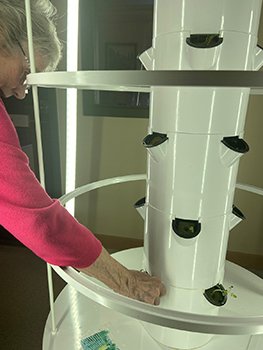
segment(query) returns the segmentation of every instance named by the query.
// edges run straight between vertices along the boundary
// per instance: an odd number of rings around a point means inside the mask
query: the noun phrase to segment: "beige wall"
[[[78,136],[77,177],[77,187],[93,181],[123,175],[144,173],[146,169],[146,151],[141,145],[141,141],[147,133],[148,119],[143,119],[100,117],[82,116],[81,92],[79,95]],[[137,182],[127,184],[115,185],[89,193],[78,198],[76,204],[76,215],[79,221],[88,227],[96,234],[110,235],[134,238],[143,238],[143,221],[132,207],[135,201],[144,196],[144,182]],[[263,255],[263,197],[243,191],[237,189],[234,204],[246,215],[246,220],[233,229],[230,234],[229,245],[229,250],[239,252]],[[250,152],[241,158],[238,178],[238,182],[254,185],[263,188],[263,165],[262,158],[263,142],[262,138],[263,126],[263,96],[251,96],[250,99],[244,137],[250,147]],[[63,101],[64,97],[63,92],[59,91],[60,110],[61,140],[62,158],[65,158],[65,123]],[[259,44],[263,47],[263,27],[261,24],[259,32]]]
[[[234,201],[234,204],[242,211],[247,219],[238,225],[230,232],[229,244],[228,248],[231,251],[253,254],[263,255],[263,197],[258,195],[247,192],[237,189]],[[250,97],[245,129],[245,133],[244,138],[250,147],[250,151],[241,158],[237,182],[248,184],[263,188],[263,140],[262,136],[263,126],[263,95],[251,96]],[[263,48],[263,12],[261,12],[261,17],[258,35],[258,44]]]
[[[79,116],[78,135],[78,149],[81,149],[77,164],[77,181],[78,185],[82,185],[88,182],[120,176],[135,174],[144,174],[146,171],[146,151],[141,145],[141,141],[147,133],[148,120],[144,119]],[[116,185],[112,185],[81,196],[76,202],[76,211],[78,220],[91,229],[93,233],[142,239],[143,237],[143,221],[132,205],[140,198],[145,196],[145,185],[144,181],[137,181],[124,184]]]
[[[234,204],[242,211],[246,218],[246,220],[242,222],[230,232],[229,245],[229,250],[246,253],[263,255],[263,197],[261,196],[237,189],[235,197]],[[263,147],[263,140],[262,136],[263,126],[263,96],[250,96],[249,106],[248,111],[245,129],[245,134],[244,138],[250,147],[250,151],[241,158],[238,176],[238,182],[244,183],[263,188],[263,157],[262,153]]]

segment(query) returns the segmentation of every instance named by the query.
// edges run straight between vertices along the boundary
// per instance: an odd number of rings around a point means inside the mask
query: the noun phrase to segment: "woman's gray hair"
[[[49,0],[31,0],[31,13],[34,50],[39,53],[41,58],[45,63],[47,65],[45,71],[51,71],[55,70],[61,57],[62,44],[60,42],[58,38],[56,29],[57,11],[56,9]],[[26,25],[25,0],[0,0],[0,49],[2,54],[7,55],[16,55],[19,49],[18,42],[27,47],[27,29]]]

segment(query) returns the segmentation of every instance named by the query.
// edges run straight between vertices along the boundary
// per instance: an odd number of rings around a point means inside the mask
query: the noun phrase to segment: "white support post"
[[[33,102],[34,109],[35,125],[37,145],[38,159],[39,163],[40,183],[45,190],[45,177],[44,168],[43,153],[41,132],[41,128],[39,108],[38,93],[37,86],[32,86]],[[33,40],[31,19],[31,15],[30,0],[25,0],[25,5],[27,21],[28,44],[29,52],[29,56],[31,67],[31,73],[36,73],[35,65],[33,44]],[[51,313],[52,321],[52,334],[56,333],[55,317],[54,312],[53,284],[52,279],[52,275],[51,266],[47,263],[48,275],[48,281],[49,297]]]

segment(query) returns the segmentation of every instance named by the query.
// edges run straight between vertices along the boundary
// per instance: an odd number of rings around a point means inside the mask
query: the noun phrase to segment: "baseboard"
[[[143,246],[143,239],[137,239],[121,237],[104,235],[95,235],[102,243],[105,248],[110,249],[118,250],[122,250],[139,247]],[[258,269],[263,270],[263,255],[257,255],[237,252],[229,251],[227,253],[227,260],[237,264],[238,265],[248,269]]]

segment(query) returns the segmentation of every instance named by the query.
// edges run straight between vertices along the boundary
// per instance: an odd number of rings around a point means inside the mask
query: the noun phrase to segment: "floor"
[[[0,245],[0,264],[1,268],[0,275],[1,280],[0,295],[1,304],[0,309],[0,350],[42,350],[42,337],[46,319],[49,312],[49,304],[46,274],[46,263],[28,249],[20,246],[12,246]],[[64,281],[53,272],[54,288],[55,297],[56,297],[65,285]]]
[[[0,263],[1,269],[0,276],[1,280],[0,295],[1,304],[0,311],[0,350],[42,350],[42,337],[46,319],[49,312],[49,305],[46,275],[46,264],[32,252],[26,248],[21,246],[16,246],[0,245]],[[58,295],[65,285],[64,281],[53,272],[54,290],[55,297]],[[263,271],[253,270],[258,275],[263,278]]]

